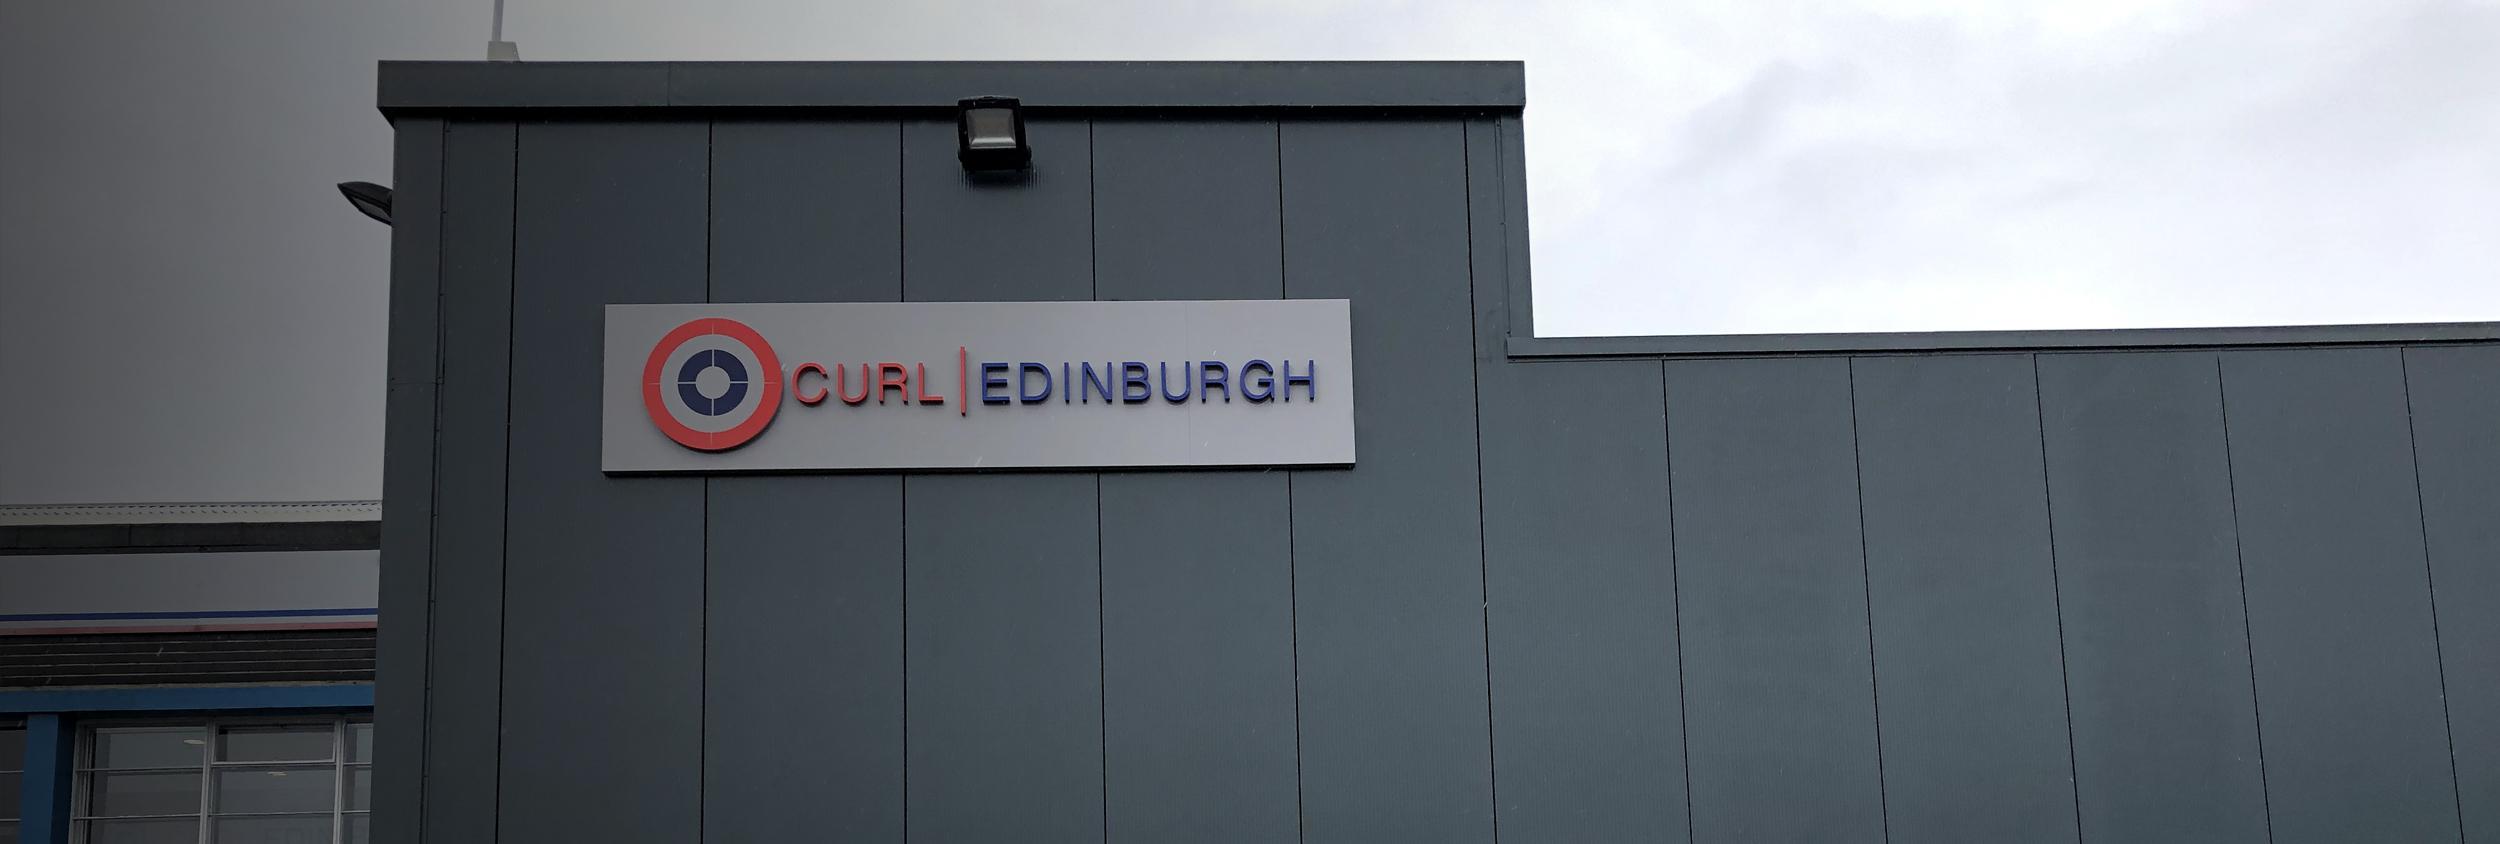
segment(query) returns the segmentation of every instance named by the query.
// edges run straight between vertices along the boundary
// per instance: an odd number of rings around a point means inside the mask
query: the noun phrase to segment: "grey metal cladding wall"
[[[1293,841],[1299,825],[1289,507],[1284,473],[1173,473],[1106,474],[1102,477],[1103,681],[1109,841]]]
[[[428,842],[492,841],[495,837],[502,679],[507,461],[512,326],[514,207],[517,127],[513,124],[453,122],[446,130],[441,267],[444,382],[439,417],[431,635],[425,767],[427,787],[421,831]]]
[[[1099,841],[1104,836],[1099,486],[1093,474],[909,475],[904,486],[908,808],[913,841]],[[954,158],[954,126],[947,121],[903,123],[903,291],[909,301],[1084,300],[1093,298],[1090,146],[1085,122],[1035,119],[1027,126],[1036,155],[1029,180],[993,185],[967,177]]]
[[[2274,841],[2456,840],[2458,802],[2448,754],[2441,686],[2400,348],[2226,352],[2221,357],[2223,390]]]
[[[512,365],[512,399],[508,542],[504,643],[500,810],[500,841],[690,841],[700,839],[702,738],[704,481],[699,478],[606,478],[599,473],[596,390],[601,308],[606,302],[701,302],[705,295],[706,123],[524,123],[519,127]]]
[[[2087,839],[2150,842],[2264,842],[2267,837],[2266,800],[2248,655],[2218,370],[2212,353],[2075,353],[2036,356],[2069,697],[2080,825]]]
[[[1077,474],[911,476],[906,480],[906,545],[909,816],[915,841],[1100,841],[1104,837],[1097,490],[1094,476]]]
[[[1495,760],[1503,837],[1519,841],[1684,841],[1687,823],[1673,537],[1667,486],[1668,453],[1659,365],[1649,361],[1605,361],[1561,365],[1489,363],[1480,372],[1483,449],[1484,548]]]
[[[2500,842],[2500,346],[2406,349],[2404,362],[2441,650],[2462,823],[2468,842]]]
[[[1299,821],[1289,472],[1118,472],[1101,474],[1104,751],[1108,839],[1120,841],[1262,842],[1295,839]],[[1098,119],[1092,122],[1096,299],[1269,299],[1283,296],[1276,122],[1266,120],[1172,121]]]
[[[1868,841],[1885,835],[1853,431],[1849,360],[1825,358],[1668,362],[1665,389],[1675,527],[1675,558],[1685,689],[1685,720],[1693,835],[1696,841]]]
[[[403,115],[395,255],[388,559],[436,562],[385,568],[382,718],[429,731],[385,730],[377,820],[393,841],[458,841],[776,839],[979,840],[1491,841],[1511,841],[1968,840],[2220,841],[2456,838],[2500,836],[2500,688],[2496,683],[2500,347],[1592,360],[1512,359],[1503,350],[1525,252],[1510,119],[1235,119],[1034,121],[1038,167],[1029,183],[987,184],[963,176],[945,121],[437,123]],[[1365,387],[1354,470],[647,478],[600,476],[587,409],[601,302],[1351,297]]]
[[[1884,792],[1889,834],[1905,841],[2071,842],[2077,840],[2058,614],[2032,356],[2019,354],[1858,358],[1851,362],[1869,603],[1880,711]]]
[[[713,843],[827,838],[863,842],[900,842],[904,839],[903,490],[900,476],[715,477],[707,481],[704,575],[703,835]],[[815,122],[720,121],[711,126],[709,297],[714,302],[898,301],[901,293],[901,125],[893,121]]]
[[[439,235],[444,129],[440,120],[410,118],[395,123],[393,172],[395,209],[408,220],[393,226],[387,376],[384,495],[388,503],[381,528],[378,617],[393,620],[377,633],[376,719],[409,724],[431,724],[425,707],[427,623],[432,561],[436,402],[439,385]],[[421,731],[383,731],[376,736],[376,777],[373,810],[377,817],[412,819],[421,815],[424,747]],[[375,839],[382,844],[409,844],[418,840],[417,823],[380,824]]]
[[[1464,125],[1456,121],[1287,121],[1280,125],[1285,279],[1288,298],[1351,298],[1356,366],[1364,392],[1356,414],[1359,469],[1295,471],[1292,502],[1305,842],[1490,841],[1493,835],[1474,392]]]

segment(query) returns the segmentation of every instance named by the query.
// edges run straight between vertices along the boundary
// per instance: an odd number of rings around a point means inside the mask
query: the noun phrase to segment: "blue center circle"
[[[725,351],[717,349],[708,349],[697,352],[687,359],[678,373],[677,383],[680,397],[687,407],[704,416],[719,416],[735,410],[745,398],[748,385],[748,374],[745,367],[736,357]],[[721,368],[729,376],[729,387],[720,397],[714,398],[703,396],[697,385],[698,376],[708,368]]]

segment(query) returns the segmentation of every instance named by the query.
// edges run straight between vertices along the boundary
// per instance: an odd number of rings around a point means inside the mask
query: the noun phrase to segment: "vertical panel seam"
[[[2456,762],[2452,717],[2445,674],[2444,644],[2440,640],[2434,573],[2430,551],[2430,536],[2427,525],[2427,504],[2421,485],[2421,471],[2410,386],[2409,357],[2407,348],[2399,347],[2397,352],[2406,411],[2408,452],[2412,465],[2417,504],[2417,518],[2422,537],[2425,581],[2433,636],[2435,663],[2438,672],[2444,732],[2448,745],[2452,790],[2460,841],[2464,840],[2465,825],[2462,808],[2462,792]]]
[[[1088,119],[1086,123],[1088,143],[1088,227],[1089,283],[1089,298],[1095,301],[1101,301],[1099,287],[1099,234],[1096,216],[1097,172],[1094,144],[1094,121]],[[1099,497],[1098,493],[1098,536],[1099,540]],[[1097,474],[1097,485],[1099,489],[1099,474]]]
[[[439,566],[443,385],[445,372],[445,294],[443,280],[444,222],[447,211],[449,121],[437,121],[434,176],[434,300],[431,417],[428,454],[427,554],[424,569],[425,590],[420,634],[424,645],[424,660],[419,662],[418,723],[427,725],[433,719],[432,694],[433,687],[435,576]],[[412,826],[414,840],[423,842],[428,770],[431,760],[430,743],[421,736],[411,744],[417,748],[415,815]]]
[[[1676,523],[1671,412],[1667,384],[1667,361],[1659,360],[1662,443],[1664,448],[1669,536],[1668,551],[1674,643],[1678,689],[1679,750],[1682,766],[1680,778],[1683,786],[1688,843],[1695,839],[1689,751],[1689,711],[1684,670],[1686,660],[1682,645],[1679,558],[1675,545],[1682,535]]]
[[[1296,788],[1297,842],[1307,839],[1307,822],[1305,816],[1301,699],[1299,678],[1298,609],[1298,544],[1296,540],[1293,500],[1293,482],[1298,472],[1286,469],[1286,520],[1287,524],[1290,643],[1293,665]],[[1282,158],[1282,117],[1274,120],[1277,186],[1279,298],[1289,298],[1287,245],[1285,213],[1286,202],[1284,168]]]
[[[504,761],[503,742],[505,716],[504,695],[507,690],[509,627],[510,526],[512,519],[510,492],[512,456],[513,379],[511,374],[517,362],[517,310],[519,230],[519,206],[522,199],[521,125],[517,122],[513,124],[512,151],[512,190],[506,316],[506,342],[503,465],[503,528],[499,544],[504,563],[498,571],[497,612],[498,624],[497,651],[495,783],[492,822],[495,840],[500,841],[502,831],[500,810]]]
[[[1302,741],[1299,674],[1298,622],[1298,563],[1295,545],[1293,510],[1293,483],[1295,472],[1288,470],[1285,474],[1288,553],[1289,645],[1292,661],[1292,678],[1294,705],[1294,742],[1295,746],[1297,843],[1306,837],[1303,801]]]
[[[899,620],[902,626],[901,647],[901,694],[902,714],[901,737],[902,762],[901,771],[901,831],[905,843],[909,841],[910,802],[909,795],[911,782],[909,770],[910,751],[909,656],[910,627],[908,621],[909,602],[908,473],[896,476],[898,509]],[[896,194],[897,208],[897,301],[908,301],[907,190],[907,122],[898,119],[895,123],[897,146]]]
[[[1510,333],[1509,318],[1511,277],[1508,268],[1508,257],[1506,253],[1501,256],[1502,268],[1500,275],[1503,288],[1494,338],[1506,347]],[[1502,159],[1506,152],[1502,129],[1497,116],[1480,124],[1490,126],[1491,170],[1496,190],[1505,186]],[[1468,186],[1467,194],[1470,217],[1469,245],[1471,270],[1482,258],[1474,254],[1477,242],[1473,229],[1473,213],[1477,196],[1472,188],[1473,160],[1472,149],[1468,150],[1467,159],[1471,182]],[[1497,207],[1491,211],[1503,237],[1507,238],[1511,224],[1505,207]],[[1470,316],[1475,319],[1482,319],[1481,313]],[[1479,347],[1475,352],[1480,358],[1483,350]],[[1506,206],[1506,202],[1495,202],[1496,206]],[[1471,130],[1468,134],[1472,146],[1473,134]],[[1471,122],[1470,127],[1478,124]]]
[[[908,473],[896,477],[898,506],[898,550],[900,621],[902,626],[900,667],[902,672],[901,692],[902,714],[901,821],[903,840],[909,842],[910,801],[910,752],[909,655],[910,629],[908,621],[909,607],[909,559]]]
[[[1098,734],[1101,832],[1105,844],[1110,840],[1107,665],[1107,638],[1103,559],[1102,472],[1094,472],[1093,477],[1095,489],[1096,540],[1097,680]],[[1089,298],[1101,302],[1099,286],[1099,230],[1097,216],[1097,193],[1098,171],[1095,148],[1095,121],[1087,119],[1088,194],[1087,198]]]
[[[495,840],[500,840],[500,811],[502,760],[504,678],[508,581],[509,570],[511,431],[513,381],[511,377],[516,346],[513,337],[517,320],[518,234],[518,208],[521,184],[519,126],[517,122],[511,125],[511,199],[507,209],[508,225],[504,343],[506,350],[504,373],[506,392],[502,410],[504,432],[502,505],[503,522],[498,531],[498,588],[496,594],[497,638],[495,766],[493,772],[491,828]]]
[[[2258,689],[2254,661],[2253,621],[2250,616],[2237,499],[2235,458],[2231,446],[2223,356],[2216,354],[2214,358],[2217,390],[2217,406],[2225,450],[2226,488],[2231,500],[2235,564],[2239,573],[2239,587],[2243,613],[2243,631],[2250,681],[2253,725],[2257,734],[2257,746],[2261,785],[2261,798],[2266,818],[2265,828],[2268,842],[2272,842],[2271,792],[2265,759],[2262,720],[2262,704]]]
[[[1852,453],[1852,469],[1861,546],[1862,594],[1869,655],[1870,698],[1875,730],[1875,742],[1879,795],[1879,811],[1883,840],[1889,842],[1889,820],[1888,793],[1885,781],[1880,708],[1880,680],[1877,668],[1871,601],[1871,565],[1868,559],[1864,509],[1862,454],[1859,446],[1854,374],[1855,357],[1844,359],[1847,377]]]
[[[2083,840],[2079,777],[2076,766],[2071,682],[2068,669],[2062,607],[2062,587],[2057,548],[2054,508],[2045,435],[2046,421],[2039,371],[2039,354],[2029,354],[2035,404],[2035,428],[2038,438],[2041,470],[2043,513],[2046,522],[2053,604],[2055,614],[2066,734],[2068,749],[2070,795],[2072,800],[2074,839],[2080,844]]]
[[[907,140],[908,122],[898,119],[896,123],[897,153],[897,177],[896,190],[897,212],[897,266],[898,300],[910,302],[908,270],[908,144]]]
[[[1483,392],[1481,380],[1485,364],[1478,346],[1481,334],[1474,324],[1477,318],[1474,227],[1471,144],[1466,122],[1460,121],[1457,125],[1461,142],[1462,216],[1465,222],[1465,241],[1470,254],[1467,263],[1469,278],[1468,290],[1471,356],[1472,431],[1475,442],[1475,475],[1478,497],[1478,527],[1480,627],[1485,684],[1487,778],[1492,840],[1497,844],[1500,839],[1497,754],[1495,742],[1492,665],[1490,634],[1489,560],[1485,542],[1482,415]]]
[[[1107,843],[1110,839],[1108,730],[1107,723],[1107,638],[1103,559],[1102,472],[1093,474],[1096,501],[1097,661],[1098,698],[1098,746],[1100,753],[1101,815],[1103,840]],[[1089,120],[1089,147],[1091,124]]]
[[[1280,299],[1288,298],[1286,281],[1287,267],[1284,209],[1285,205],[1281,128],[1283,121],[1281,117],[1270,121],[1275,134],[1274,155],[1275,161],[1278,233],[1278,295]]]
[[[708,706],[710,696],[709,651],[710,519],[710,495],[715,479],[705,476],[701,485],[701,526],[697,625],[698,631],[697,741],[696,812],[698,842],[707,839],[709,764],[708,744],[710,733]],[[705,247],[705,303],[714,302],[715,226],[716,163],[715,149],[716,121],[706,121],[705,217],[704,221]]]

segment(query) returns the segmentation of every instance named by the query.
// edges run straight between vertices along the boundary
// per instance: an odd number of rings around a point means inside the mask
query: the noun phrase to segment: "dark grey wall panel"
[[[830,122],[721,121],[712,126],[712,164],[710,284],[713,302],[898,301],[900,296],[902,230],[900,124],[889,121]]]
[[[908,800],[911,838],[920,841],[1100,841],[1104,827],[1100,578],[1098,484],[1092,474],[915,476],[905,479]],[[1028,126],[1035,153],[1031,178],[1008,184],[979,182],[960,171],[951,122],[913,122],[904,124],[904,291],[913,301],[1080,300],[1092,297],[1089,148],[1085,123],[1036,120]]]
[[[388,339],[385,436],[384,515],[380,538],[381,565],[377,621],[389,621],[377,631],[376,718],[404,724],[425,724],[428,619],[433,561],[433,519],[435,443],[440,360],[438,347],[440,220],[444,125],[440,120],[410,119],[395,124],[395,207],[409,219],[391,230],[390,335]],[[408,844],[418,841],[422,813],[424,736],[416,729],[404,729],[376,736],[377,769],[373,808],[377,842]]]
[[[444,385],[441,400],[433,614],[426,767],[428,787],[423,833],[428,842],[487,842],[495,840],[501,681],[507,428],[510,391],[513,229],[516,126],[510,123],[451,123],[446,138],[442,267]]]
[[[888,476],[768,476],[713,479],[709,501],[703,790],[705,840],[720,842],[785,840],[902,841],[904,829],[904,679],[901,479]]]
[[[1298,821],[1296,768],[1292,583],[1286,477],[1283,473],[1158,473],[1104,475],[1102,481],[1103,695],[1110,840],[1121,841],[1267,842],[1295,840]]]
[[[914,841],[1102,841],[1104,806],[1096,482],[1091,474],[914,476],[906,479],[909,810]]]
[[[1905,841],[2077,841],[2055,579],[2031,355],[1863,357],[1852,361],[1871,626],[1882,713],[1883,782],[1889,834]]]
[[[1282,295],[1276,123],[1265,121],[1216,121],[1194,122],[1102,120],[1093,123],[1094,205],[1098,297],[1105,300],[1274,298]]]
[[[1287,476],[1281,473],[1165,473],[1110,473],[1102,476],[1105,753],[1109,837],[1119,841],[1277,841],[1298,835],[1291,552]],[[1275,123],[1260,121],[1186,123],[1109,120],[1093,124],[1095,250],[1098,298],[1107,300],[1272,298],[1282,295]]]
[[[1884,824],[1851,417],[1849,362],[1844,359],[1670,361],[1665,367],[1688,755],[1693,835],[1696,841],[1860,841],[1881,839]]]
[[[1089,127],[1082,121],[1034,119],[1026,127],[1033,149],[1033,169],[1019,176],[965,174],[955,156],[957,130],[951,121],[910,121],[903,123],[905,297],[913,301],[1007,301],[1091,299],[1092,295],[1091,194]]]
[[[1355,412],[1359,468],[1294,472],[1293,505],[1306,842],[1483,841],[1492,837],[1492,813],[1476,455],[1463,128],[1459,122],[1288,122],[1280,126],[1287,296],[1352,299],[1355,365],[1363,394]]]
[[[708,480],[704,732],[704,837],[715,842],[813,839],[900,842],[904,833],[904,774],[902,481],[894,476],[718,477]],[[710,295],[715,302],[895,301],[900,295],[900,153],[898,123],[719,122],[712,127]]]
[[[520,126],[512,370],[512,416],[506,590],[500,832],[504,842],[573,840],[679,842],[699,840],[702,678],[704,480],[700,478],[607,478],[599,472],[599,385],[585,374],[599,367],[602,305],[611,302],[699,302],[704,299],[707,125],[700,123],[528,123]]]
[[[2222,356],[2225,404],[2274,841],[2456,840],[2457,807],[2450,766],[2400,350],[2383,349],[2229,352]]]
[[[1674,576],[1667,482],[1667,447],[1658,364],[1645,361],[1525,364],[1487,363],[1481,371],[1486,574],[1494,746],[1503,837],[1525,841],[1685,841],[1687,832]]]
[[[2500,346],[2411,348],[2404,350],[2409,398],[2435,604],[2462,825],[2467,842],[2500,842]]]
[[[2238,556],[2216,363],[2211,353],[2040,355],[2037,364],[2063,626],[2081,828],[2087,840],[2143,842],[2263,842],[2267,835],[2266,800],[2241,598]]]

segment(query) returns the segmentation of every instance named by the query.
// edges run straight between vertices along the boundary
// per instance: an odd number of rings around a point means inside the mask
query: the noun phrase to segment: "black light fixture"
[[[338,183],[337,188],[356,209],[367,216],[386,225],[392,225],[392,209],[393,193],[390,188],[372,183],[358,181]]]
[[[959,160],[966,171],[1022,170],[1030,166],[1031,153],[1019,99],[1009,97],[985,97],[960,100],[958,104]]]

